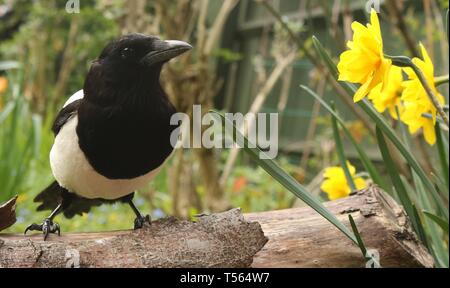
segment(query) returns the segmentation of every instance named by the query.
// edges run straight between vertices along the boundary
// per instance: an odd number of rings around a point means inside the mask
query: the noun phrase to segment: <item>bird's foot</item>
[[[28,230],[29,231],[42,231],[42,232],[44,236],[44,241],[45,241],[50,233],[57,233],[59,237],[60,235],[60,228],[59,224],[55,223],[50,219],[46,218],[43,222],[42,224],[36,224],[34,223],[30,225],[25,229],[24,234],[26,234]]]
[[[141,216],[136,218],[134,222],[134,229],[141,229],[144,225],[146,222],[149,225],[151,225],[151,217],[148,215],[144,216]]]

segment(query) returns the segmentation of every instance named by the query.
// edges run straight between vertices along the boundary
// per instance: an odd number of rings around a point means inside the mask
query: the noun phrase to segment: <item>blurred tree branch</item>
[[[420,54],[417,49],[416,44],[417,43],[411,34],[405,22],[402,9],[404,1],[392,0],[386,0],[386,5],[390,13],[392,21],[393,21],[397,28],[400,32],[407,46],[411,53],[415,57],[420,57]]]
[[[18,0],[12,5],[8,5],[9,3],[0,4],[0,23],[3,23],[0,27],[0,42],[11,38],[20,28],[24,23],[32,5],[30,1],[24,0]]]

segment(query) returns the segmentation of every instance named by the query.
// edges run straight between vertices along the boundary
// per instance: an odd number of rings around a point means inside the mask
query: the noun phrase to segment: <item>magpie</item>
[[[133,33],[114,40],[105,47],[98,58],[92,62],[82,89],[71,96],[57,115],[52,128],[55,135],[54,142],[49,156],[51,168],[55,181],[35,197],[34,201],[41,203],[37,210],[52,210],[51,214],[40,224],[33,223],[27,227],[25,231],[42,231],[45,241],[50,232],[60,234],[60,226],[53,221],[55,216],[61,213],[68,218],[88,212],[91,207],[117,202],[128,203],[136,215],[134,229],[142,228],[145,222],[151,223],[149,215],[143,216],[132,202],[134,192],[151,181],[173,150],[170,140],[171,133],[178,127],[170,124],[170,118],[176,111],[160,83],[160,74],[164,64],[173,58],[189,51],[193,47],[185,42],[173,40],[163,41],[159,37]]]

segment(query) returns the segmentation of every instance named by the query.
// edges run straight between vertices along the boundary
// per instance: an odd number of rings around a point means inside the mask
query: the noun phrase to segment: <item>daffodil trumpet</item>
[[[447,126],[450,127],[448,115],[445,112],[437,97],[434,93],[426,79],[423,73],[417,65],[413,62],[411,58],[404,56],[395,56],[385,55],[386,58],[391,60],[394,66],[403,67],[408,67],[412,69],[417,76],[417,77],[424,89],[430,100],[437,111],[440,115]]]

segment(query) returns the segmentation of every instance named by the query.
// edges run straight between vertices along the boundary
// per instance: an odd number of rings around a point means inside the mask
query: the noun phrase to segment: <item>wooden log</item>
[[[17,196],[16,196],[0,206],[0,231],[9,227],[15,223],[16,221],[16,215],[15,213]]]
[[[0,234],[0,267],[163,267],[247,267],[251,265],[254,255],[263,247],[267,240],[257,222],[250,223],[245,220],[239,209],[234,209],[227,212],[199,217],[197,222],[178,220],[172,217],[154,221],[151,225],[135,231],[121,231],[101,233],[78,233],[64,234],[60,236],[52,235],[44,242],[41,233],[30,236]]]
[[[40,234],[31,236],[0,234],[0,267],[64,267],[68,266],[95,267],[246,267],[250,266],[255,267],[365,267],[365,262],[358,247],[333,226],[309,207],[247,214],[244,217],[237,208],[227,212],[199,217],[197,222],[180,221],[173,218],[157,220],[151,226],[138,231],[123,231],[95,233],[71,233],[60,236],[51,235],[49,241],[43,242]],[[379,261],[383,267],[433,267],[433,259],[418,241],[402,208],[398,205],[386,194],[375,187],[371,187],[352,196],[325,204],[337,217],[349,227],[348,214],[352,214],[368,248],[375,249],[379,255]]]
[[[269,240],[263,249],[256,254],[252,267],[365,267],[366,263],[358,247],[333,226],[309,207],[304,207],[277,211],[247,214],[246,219],[259,222]],[[325,206],[335,214],[337,218],[349,227],[348,214],[351,214],[368,249],[375,249],[371,252],[378,254],[381,267],[433,267],[433,260],[412,230],[410,222],[402,208],[388,195],[374,185],[349,197],[334,201],[325,203]]]

